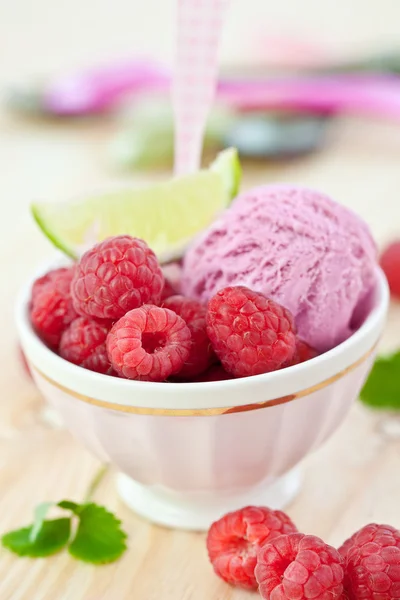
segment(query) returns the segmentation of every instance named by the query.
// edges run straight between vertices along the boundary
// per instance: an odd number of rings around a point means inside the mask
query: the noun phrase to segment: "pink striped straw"
[[[172,101],[173,105],[175,134],[174,143],[174,174],[186,174],[196,171],[200,166],[204,132],[208,115],[215,94],[218,72],[218,45],[224,19],[230,0],[178,0],[177,53],[172,85]]]

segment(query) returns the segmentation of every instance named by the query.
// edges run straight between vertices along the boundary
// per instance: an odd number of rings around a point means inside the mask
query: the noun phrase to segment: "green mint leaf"
[[[63,509],[72,511],[75,515],[79,509],[81,505],[78,504],[72,501],[66,500],[64,500],[57,503],[57,506]]]
[[[0,540],[3,546],[20,556],[37,557],[44,557],[54,554],[69,544],[69,551],[71,555],[80,560],[96,564],[101,564],[111,562],[119,558],[126,549],[126,535],[122,530],[120,521],[103,507],[88,501],[96,490],[107,471],[107,466],[102,466],[95,476],[89,487],[84,502],[80,504],[69,500],[63,500],[58,503],[46,502],[39,505],[35,510],[34,523],[29,526],[4,534]],[[56,506],[70,513],[68,517],[51,520],[45,520],[47,513],[52,506]],[[78,523],[75,537],[71,543],[71,528],[73,519]]]
[[[372,407],[382,409],[400,410],[400,350],[392,355],[386,356],[378,357],[364,386],[360,394],[361,400],[366,404]]]
[[[69,551],[71,555],[80,560],[91,563],[98,564],[102,564],[112,562],[118,559],[126,549],[126,533],[120,528],[121,523],[114,515],[101,506],[93,503],[90,503],[81,505],[76,513],[79,517],[79,523],[76,535],[74,539],[69,546]]]
[[[32,543],[36,541],[38,535],[41,530],[46,516],[49,510],[55,503],[49,502],[43,502],[37,506],[34,512],[34,522],[30,534],[30,542]]]
[[[32,531],[34,526],[27,527],[10,532],[2,536],[2,545],[16,554],[20,556],[37,557],[45,557],[56,553],[66,546],[70,538],[71,522],[70,518],[63,518],[59,519],[43,521],[33,543],[31,540]]]

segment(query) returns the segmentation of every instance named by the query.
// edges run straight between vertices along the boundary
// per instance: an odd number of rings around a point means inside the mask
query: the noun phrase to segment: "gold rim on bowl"
[[[237,406],[206,408],[202,409],[178,408],[169,409],[124,405],[101,400],[78,393],[60,384],[45,374],[34,365],[30,365],[32,369],[36,371],[38,375],[63,392],[68,394],[78,400],[94,406],[115,411],[140,415],[192,417],[195,416],[214,416],[244,412],[248,412],[291,402],[302,397],[309,395],[326,387],[345,376],[366,361],[376,348],[378,342],[376,342],[362,357],[344,369],[319,383],[295,393],[285,396],[257,403],[248,404]]]

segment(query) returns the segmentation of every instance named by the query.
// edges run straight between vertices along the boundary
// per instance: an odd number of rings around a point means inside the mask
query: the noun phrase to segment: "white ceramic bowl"
[[[42,343],[31,327],[27,309],[32,281],[23,290],[18,301],[16,318],[21,344],[29,362],[36,382],[44,397],[60,414],[67,428],[103,461],[112,463],[119,470],[118,489],[124,501],[138,513],[160,524],[191,529],[203,529],[225,512],[249,504],[262,504],[280,508],[289,502],[298,491],[300,483],[298,471],[293,469],[305,455],[326,440],[339,425],[357,396],[373,361],[376,346],[384,326],[389,296],[386,281],[381,271],[377,269],[377,281],[370,311],[362,325],[349,339],[330,351],[308,362],[275,372],[243,379],[202,383],[156,383],[129,381],[87,371],[60,358]]]

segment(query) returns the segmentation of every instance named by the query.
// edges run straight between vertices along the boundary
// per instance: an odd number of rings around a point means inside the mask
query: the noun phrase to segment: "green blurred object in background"
[[[237,113],[222,106],[216,106],[209,117],[204,143],[204,152],[206,156],[228,147],[236,147],[242,159],[281,159],[302,155],[317,150],[324,144],[326,131],[330,118],[326,116],[297,113],[261,112]],[[166,99],[156,98],[149,98],[136,104],[129,110],[122,114],[120,130],[110,144],[109,153],[111,162],[116,168],[129,170],[138,169],[171,168],[173,159],[173,117],[171,105]]]
[[[112,164],[119,168],[128,169],[136,168],[141,169],[160,167],[171,167],[173,158],[173,116],[171,104],[168,99],[150,98],[143,99],[126,112],[122,113],[120,130],[113,140],[110,146],[110,156]],[[218,106],[212,112],[208,121],[204,142],[204,151],[214,153],[222,147],[221,142],[222,137],[235,120],[235,115],[229,110]]]

